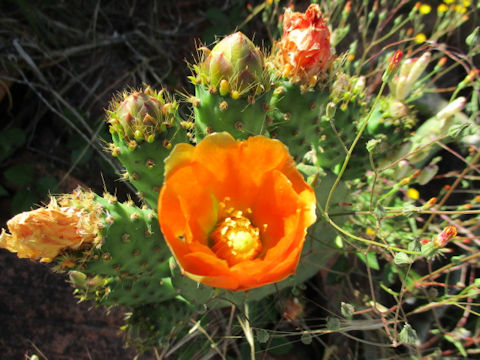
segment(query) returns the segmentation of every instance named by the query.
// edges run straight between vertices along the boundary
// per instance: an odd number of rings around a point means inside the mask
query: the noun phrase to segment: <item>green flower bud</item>
[[[148,87],[142,91],[124,92],[119,99],[113,101],[108,112],[108,121],[111,126],[111,132],[116,133],[122,138],[127,140],[146,141],[153,135],[165,131],[165,126],[161,125],[170,122],[171,115],[177,110],[178,105],[175,101],[171,102],[164,97],[164,90],[157,92]]]
[[[200,79],[205,79],[208,86],[216,88],[221,85],[222,80],[226,80],[232,90],[242,93],[263,84],[264,66],[263,54],[242,32],[237,32],[224,38],[209,52],[204,61],[199,64],[196,68]]]

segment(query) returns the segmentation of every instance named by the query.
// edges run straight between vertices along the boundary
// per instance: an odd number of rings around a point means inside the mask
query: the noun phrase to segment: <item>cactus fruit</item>
[[[119,99],[112,102],[107,112],[113,141],[108,148],[112,155],[117,157],[126,168],[125,177],[137,188],[139,197],[155,209],[159,190],[163,182],[163,163],[162,159],[166,157],[174,144],[188,141],[188,122],[181,121],[178,115],[178,103],[167,94],[165,90],[156,91],[148,87],[142,91],[124,92]]]
[[[222,39],[211,51],[202,47],[204,55],[197,64],[192,66],[194,74],[191,79],[195,86],[195,96],[190,100],[194,108],[196,141],[199,141],[208,134],[215,132],[227,131],[237,138],[244,139],[249,136],[265,133],[266,110],[268,110],[269,82],[264,66],[263,54],[243,33],[237,32]]]

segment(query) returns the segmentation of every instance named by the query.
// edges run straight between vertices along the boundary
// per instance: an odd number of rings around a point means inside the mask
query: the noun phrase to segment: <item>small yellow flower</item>
[[[455,12],[462,14],[466,12],[467,12],[467,8],[462,5],[458,4],[459,5],[455,5]]]
[[[365,231],[368,236],[375,236],[375,232],[372,228],[368,227],[367,227]]]
[[[446,13],[444,12],[448,11],[448,6],[444,4],[440,4],[437,8],[437,12],[440,13]]]
[[[425,42],[427,38],[425,34],[424,33],[420,33],[416,35],[415,34],[414,40],[416,43],[421,44]]]
[[[445,1],[443,2],[447,4],[451,4],[455,1],[453,0],[442,0]]]
[[[463,0],[462,2],[464,7],[469,7],[471,5],[471,1],[467,0]]]
[[[414,200],[418,200],[420,196],[420,194],[418,190],[414,188],[409,188],[406,193],[407,197]]]
[[[422,4],[419,9],[419,12],[422,14],[427,14],[431,12],[431,6],[427,4]]]

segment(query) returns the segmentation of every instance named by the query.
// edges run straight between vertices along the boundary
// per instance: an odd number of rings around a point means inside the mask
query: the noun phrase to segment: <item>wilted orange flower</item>
[[[276,44],[278,49],[278,53],[276,59],[284,76],[289,78],[294,82],[300,82],[304,84],[310,83],[312,77],[317,74],[327,66],[331,58],[330,43],[330,34],[326,20],[322,16],[320,8],[317,4],[313,4],[308,7],[305,13],[293,12],[289,9],[286,10],[283,19],[283,35],[280,42]]]
[[[456,236],[457,236],[457,230],[455,226],[451,225],[449,225],[444,228],[441,233],[436,236],[433,241],[434,245],[438,248],[442,248],[446,246],[449,241]]]
[[[279,141],[260,136],[251,137],[243,142],[237,141],[226,132],[208,135],[195,147],[188,144],[178,144],[165,161],[165,182],[160,192],[158,208],[160,226],[170,248],[185,275],[197,281],[211,286],[236,290],[246,290],[282,280],[295,272],[301,253],[307,229],[316,220],[315,211],[316,202],[314,192],[296,169],[295,164],[284,145]]]
[[[21,258],[28,258],[32,260],[41,259],[42,261],[49,262],[60,253],[60,251],[67,248],[76,249],[84,243],[93,242],[98,232],[97,223],[94,213],[87,213],[83,210],[72,207],[60,207],[53,197],[49,204],[45,207],[19,214],[8,221],[7,224],[10,234],[3,230],[0,236],[0,247],[16,253]]]

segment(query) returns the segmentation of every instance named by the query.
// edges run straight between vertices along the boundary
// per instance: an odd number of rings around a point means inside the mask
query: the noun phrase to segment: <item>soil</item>
[[[0,249],[0,325],[0,359],[6,360],[26,359],[35,353],[42,359],[56,360],[109,359],[131,359],[136,355],[133,350],[124,348],[122,335],[119,329],[123,321],[123,308],[114,308],[107,315],[107,309],[95,307],[89,302],[79,303],[72,293],[73,289],[67,282],[66,276],[52,272],[47,265],[20,259],[15,255]],[[149,357],[141,357],[145,360]]]

